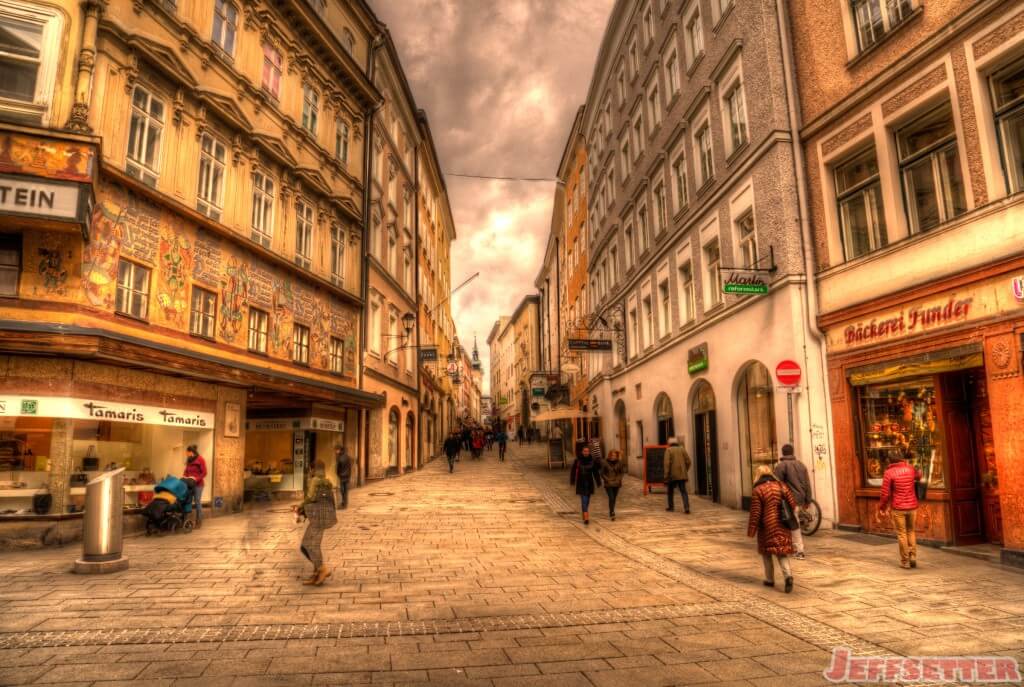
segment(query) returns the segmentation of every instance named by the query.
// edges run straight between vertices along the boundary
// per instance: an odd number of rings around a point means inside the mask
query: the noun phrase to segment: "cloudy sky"
[[[370,0],[371,5],[390,29],[419,107],[426,109],[444,172],[507,177],[554,177],[577,108],[583,103],[612,0]],[[548,231],[554,187],[552,183],[505,182],[446,177],[458,238],[452,249],[452,285],[457,285],[476,271],[482,274],[453,297],[453,312],[461,341],[470,349],[475,333],[486,365],[488,352],[485,339],[498,315],[510,314],[525,294],[535,292],[534,280],[540,267]]]

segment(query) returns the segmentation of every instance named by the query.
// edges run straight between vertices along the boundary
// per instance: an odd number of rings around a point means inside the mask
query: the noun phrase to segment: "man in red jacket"
[[[884,473],[880,497],[879,516],[891,516],[897,533],[901,565],[904,569],[917,567],[916,557],[917,553],[915,527],[915,519],[918,502],[915,489],[915,482],[920,478],[920,474],[908,461],[909,449],[903,457],[892,461]]]

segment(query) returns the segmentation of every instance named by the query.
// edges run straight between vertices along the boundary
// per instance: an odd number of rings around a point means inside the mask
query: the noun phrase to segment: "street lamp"
[[[408,312],[402,316],[403,326],[405,330],[407,339],[410,335],[415,325],[416,319],[415,314]]]

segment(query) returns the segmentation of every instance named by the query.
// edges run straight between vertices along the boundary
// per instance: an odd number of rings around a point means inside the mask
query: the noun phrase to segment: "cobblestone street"
[[[284,503],[265,511],[214,520],[196,534],[127,540],[128,572],[86,578],[69,572],[78,547],[0,554],[0,684],[155,685],[431,684],[512,686],[781,685],[821,685],[831,648],[840,644],[868,654],[995,654],[1024,659],[1024,576],[985,562],[925,548],[917,571],[900,570],[893,541],[846,533],[820,532],[807,540],[808,560],[794,562],[796,586],[792,596],[760,585],[760,560],[745,533],[745,514],[694,498],[692,515],[665,512],[662,494],[642,497],[639,480],[628,479],[614,523],[607,518],[603,493],[594,498],[591,526],[583,528],[565,471],[545,469],[541,447],[510,447],[510,461],[499,465],[491,452],[480,463],[463,458],[451,476],[442,460],[415,474],[359,488],[323,547],[335,573],[320,589],[300,584],[309,567],[297,549],[302,527],[293,523]]]

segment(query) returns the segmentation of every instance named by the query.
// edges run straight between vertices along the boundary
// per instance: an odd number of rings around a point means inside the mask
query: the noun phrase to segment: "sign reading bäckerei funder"
[[[57,397],[0,396],[0,417],[30,416],[72,419],[104,420],[137,424],[151,424],[204,430],[215,428],[215,414],[207,412],[79,398]]]

